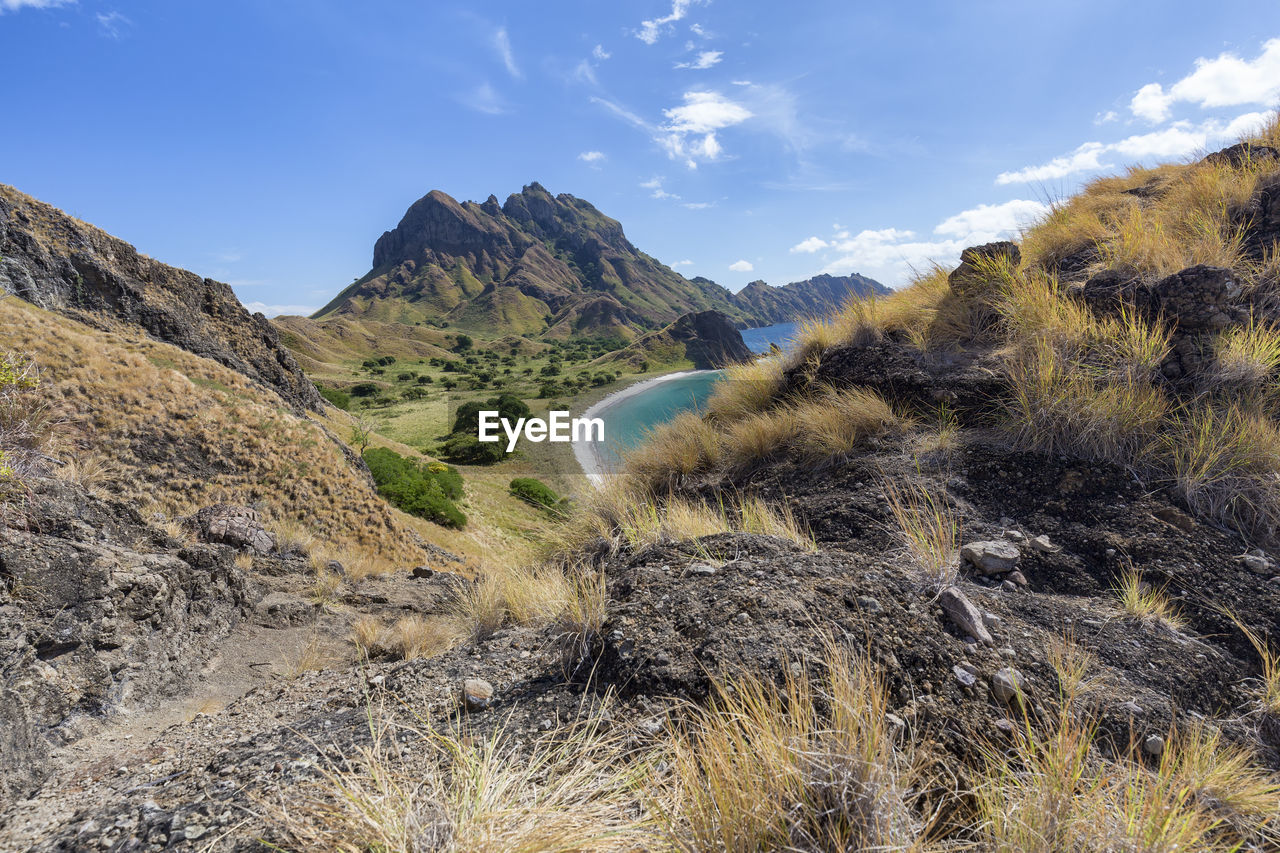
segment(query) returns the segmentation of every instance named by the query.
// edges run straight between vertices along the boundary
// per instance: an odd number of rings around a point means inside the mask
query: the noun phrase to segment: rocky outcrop
[[[988,277],[983,271],[983,265],[1005,260],[1013,270],[1017,268],[1021,260],[1021,252],[1017,245],[1008,241],[1000,241],[967,248],[961,253],[961,264],[949,274],[949,283],[952,293],[959,297],[978,295],[987,291],[991,287]]]
[[[94,498],[78,488],[56,480],[35,481],[31,497],[20,510],[16,505],[0,506],[0,673],[0,801],[23,795],[41,781],[51,749],[86,734],[100,719],[119,711],[153,704],[185,686],[203,659],[237,622],[252,599],[250,585],[225,548],[208,545],[184,546],[149,525],[128,505]]]
[[[599,361],[625,361],[634,365],[643,362],[671,364],[691,361],[696,369],[718,369],[734,364],[752,361],[753,355],[743,341],[741,334],[728,317],[717,310],[686,314],[664,329],[644,336],[619,352],[604,357]]]
[[[1242,281],[1230,270],[1222,267],[1196,265],[1162,279],[1152,287],[1153,309],[1180,333],[1194,333],[1218,330],[1247,319],[1248,311],[1244,303]]]
[[[200,510],[189,520],[188,526],[194,529],[198,538],[204,542],[228,545],[236,549],[264,555],[276,549],[276,537],[265,529],[261,523],[257,511],[249,507],[230,505],[214,505]]]
[[[260,314],[250,315],[226,284],[157,262],[138,253],[131,245],[4,185],[0,185],[0,295],[11,293],[35,305],[108,330],[122,326],[145,331],[149,336],[218,362],[277,392],[294,410],[321,410],[324,401],[282,344],[274,327]]]

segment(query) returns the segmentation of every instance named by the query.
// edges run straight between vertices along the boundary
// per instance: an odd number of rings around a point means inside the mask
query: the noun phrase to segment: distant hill
[[[734,304],[746,315],[747,327],[754,328],[811,317],[824,317],[836,312],[852,295],[861,297],[888,294],[890,289],[870,278],[856,274],[838,277],[827,274],[821,274],[810,279],[775,288],[759,280],[752,282],[732,297]]]
[[[484,203],[460,202],[436,189],[413,204],[395,229],[384,233],[375,245],[372,268],[313,316],[328,321],[346,318],[384,322],[441,324],[487,335],[511,334],[562,339],[577,335],[630,339],[665,327],[686,313],[717,310],[739,328],[773,323],[824,312],[843,301],[842,287],[860,292],[883,292],[882,285],[860,276],[837,278],[826,276],[782,288],[754,284],[738,296],[707,278],[687,279],[629,243],[620,224],[583,200],[567,194],[554,196],[535,181],[501,203],[492,195]]]
[[[683,315],[674,322],[661,330],[644,335],[623,349],[597,359],[594,365],[625,363],[634,369],[644,362],[656,366],[678,366],[687,364],[699,369],[715,369],[751,361],[753,356],[729,318],[717,311],[706,311]]]

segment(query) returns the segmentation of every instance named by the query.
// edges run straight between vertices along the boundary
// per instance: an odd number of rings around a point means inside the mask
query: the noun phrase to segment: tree
[[[351,444],[358,447],[360,455],[363,456],[371,441],[373,436],[373,430],[372,423],[364,416],[356,419],[352,425]]]
[[[473,339],[469,336],[465,334],[458,334],[456,337],[456,341],[454,351],[461,352],[472,349],[473,344]]]

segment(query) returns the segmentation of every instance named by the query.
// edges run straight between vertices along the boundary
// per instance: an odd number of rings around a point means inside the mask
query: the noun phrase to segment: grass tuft
[[[942,588],[955,582],[959,570],[958,552],[960,521],[944,497],[917,483],[902,485],[886,479],[883,484],[884,493],[897,525],[897,534],[911,562],[931,587]]]
[[[1143,623],[1157,623],[1179,631],[1185,627],[1185,623],[1166,593],[1167,584],[1156,587],[1143,580],[1140,571],[1130,566],[1123,570],[1113,590],[1125,614],[1133,619]]]

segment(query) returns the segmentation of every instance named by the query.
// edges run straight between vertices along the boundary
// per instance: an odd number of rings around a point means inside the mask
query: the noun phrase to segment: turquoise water
[[[752,352],[761,353],[767,352],[772,344],[776,344],[785,351],[791,343],[795,333],[797,325],[794,321],[760,328],[741,330],[743,341]]]
[[[653,427],[668,421],[681,412],[699,409],[709,397],[713,386],[723,376],[722,371],[700,371],[656,383],[632,396],[621,399],[601,414],[605,424],[605,446],[602,454],[607,468],[614,468],[622,452],[636,446]]]
[[[710,396],[714,385],[723,377],[723,371],[699,371],[656,383],[633,395],[619,400],[599,415],[605,422],[605,442],[601,452],[602,461],[606,470],[615,469],[622,454],[642,441],[646,434],[655,427],[668,421],[681,412],[701,409]],[[785,323],[757,329],[741,330],[744,341],[753,352],[767,352],[772,342],[786,349],[795,333],[796,323]]]

